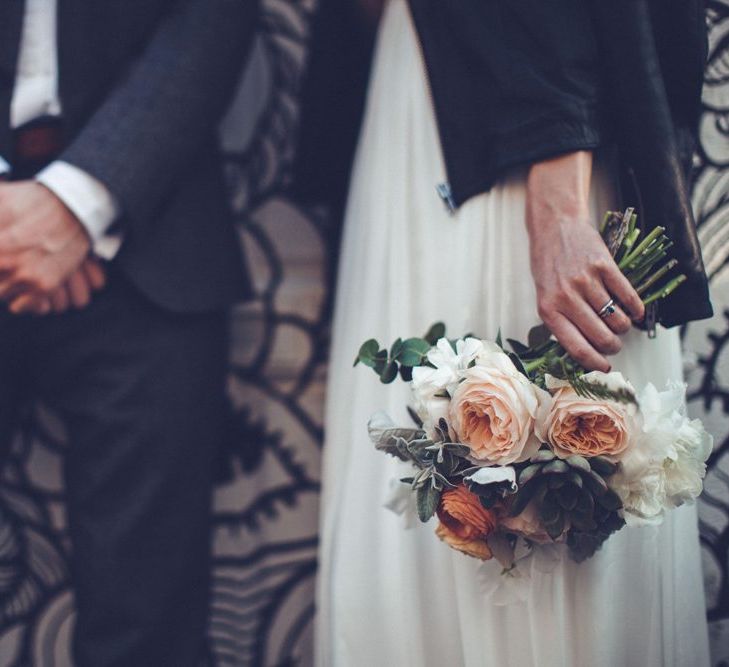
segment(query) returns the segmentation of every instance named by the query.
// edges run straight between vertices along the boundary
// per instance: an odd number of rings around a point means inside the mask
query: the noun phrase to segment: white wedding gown
[[[489,192],[466,203],[454,217],[447,214],[434,189],[446,178],[419,47],[405,0],[390,0],[381,26],[363,131],[360,139],[346,219],[334,322],[324,458],[317,643],[317,665],[341,667],[483,667],[654,667],[705,667],[709,662],[696,513],[692,506],[671,512],[660,528],[625,528],[611,538],[594,558],[580,565],[564,559],[550,575],[532,571],[528,600],[498,607],[481,592],[477,579],[478,562],[448,548],[434,536],[434,520],[405,531],[403,518],[383,508],[395,478],[403,476],[402,464],[374,450],[365,427],[371,414],[382,408],[401,424],[407,424],[408,387],[403,383],[384,386],[368,368],[351,366],[359,345],[370,336],[387,346],[398,336],[422,335],[433,321],[444,320],[451,336],[472,332],[494,338],[500,326],[504,337],[524,339],[529,328],[538,323],[524,221],[525,198],[524,171],[514,173]],[[638,386],[650,380],[660,386],[668,379],[682,377],[678,332],[661,330],[656,341],[635,330],[624,338],[624,350],[613,363]],[[596,220],[614,204],[609,178],[597,171],[592,192],[592,210]]]

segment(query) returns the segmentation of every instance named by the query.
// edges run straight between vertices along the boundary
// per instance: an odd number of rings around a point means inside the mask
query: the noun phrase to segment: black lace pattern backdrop
[[[337,226],[324,212],[305,208],[287,196],[297,118],[297,100],[306,52],[306,40],[315,0],[267,0],[251,65],[242,81],[239,97],[223,127],[233,202],[239,218],[240,237],[256,275],[259,299],[234,311],[229,390],[235,413],[231,422],[232,444],[226,463],[229,479],[217,491],[214,536],[214,597],[209,627],[211,666],[278,666],[311,664],[322,412]],[[700,148],[696,160],[694,199],[717,312],[715,319],[690,326],[684,334],[692,413],[706,420],[717,439],[699,511],[714,665],[729,665],[729,0],[710,1],[711,57],[707,72]],[[69,551],[59,464],[65,447],[62,426],[39,405],[24,421],[2,475],[0,489],[0,667],[69,667],[69,638],[75,617],[68,572]]]

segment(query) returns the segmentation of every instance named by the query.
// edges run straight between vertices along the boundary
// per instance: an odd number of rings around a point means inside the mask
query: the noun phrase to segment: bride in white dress
[[[444,168],[420,51],[406,0],[390,0],[381,25],[365,120],[354,170],[341,257],[326,419],[318,606],[317,665],[341,667],[399,666],[630,667],[709,665],[696,510],[687,506],[670,513],[661,527],[625,528],[610,538],[595,557],[579,565],[565,558],[551,574],[531,570],[527,600],[499,607],[479,589],[477,574],[479,562],[450,549],[434,536],[432,523],[405,529],[403,518],[383,508],[395,480],[403,476],[402,464],[373,450],[365,428],[370,415],[381,408],[405,425],[408,390],[404,383],[383,386],[372,373],[351,364],[360,342],[373,336],[386,345],[398,336],[422,335],[437,319],[447,323],[451,336],[470,332],[493,338],[500,326],[504,336],[520,339],[538,322],[536,286],[529,270],[529,238],[525,222],[527,169],[513,171],[490,191],[468,201],[451,217],[434,194],[434,184],[444,181]],[[623,350],[609,360],[638,387],[650,380],[658,386],[682,376],[678,330],[659,330],[656,341],[635,329],[622,336]],[[616,204],[607,171],[595,166],[589,189],[589,210],[594,221]]]

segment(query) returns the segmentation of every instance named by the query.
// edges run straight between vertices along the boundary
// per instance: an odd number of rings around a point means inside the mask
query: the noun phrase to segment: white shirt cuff
[[[0,157],[0,175],[11,172],[11,168],[8,162],[1,156]]]
[[[68,163],[61,161],[55,161],[38,173],[35,179],[54,193],[71,211],[86,229],[91,239],[93,252],[102,259],[112,260],[122,246],[123,234],[109,230],[120,215],[120,206],[106,186],[88,173]]]

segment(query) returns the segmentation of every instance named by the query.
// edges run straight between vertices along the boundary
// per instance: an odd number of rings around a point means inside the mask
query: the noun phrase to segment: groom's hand
[[[84,227],[58,197],[42,185],[33,181],[23,181],[15,183],[0,184],[0,299],[10,303],[12,312],[45,312],[50,309],[42,305],[50,300],[80,269],[90,250],[90,240]]]
[[[80,268],[76,270],[64,284],[48,296],[39,296],[28,293],[22,294],[9,304],[9,310],[15,314],[26,313],[37,315],[44,315],[52,312],[58,314],[63,313],[71,309],[79,310],[85,308],[91,301],[94,293],[103,289],[106,284],[106,273],[102,265],[96,260],[92,258],[87,258]]]

